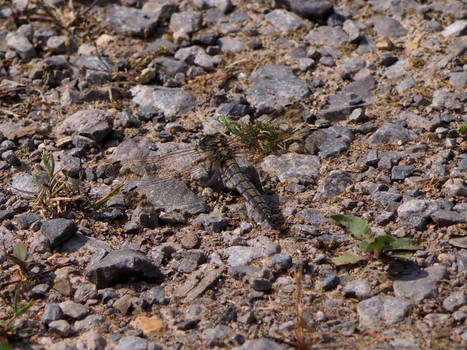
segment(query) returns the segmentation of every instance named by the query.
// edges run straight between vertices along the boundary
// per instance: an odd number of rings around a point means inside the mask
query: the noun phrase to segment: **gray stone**
[[[147,350],[148,345],[147,341],[141,338],[133,336],[125,336],[120,339],[117,345],[114,349],[117,350]]]
[[[370,329],[378,327],[382,323],[387,326],[402,321],[413,306],[411,302],[403,298],[398,298],[390,296],[379,295],[363,301],[359,302],[357,306],[357,311],[359,318],[360,325],[365,328],[370,328]]]
[[[118,33],[123,35],[143,37],[153,32],[158,22],[158,15],[150,14],[141,10],[129,7],[114,5],[106,6],[106,21],[113,30]]]
[[[77,320],[84,318],[89,312],[89,311],[88,307],[78,303],[71,301],[66,301],[59,304],[59,305],[62,310],[64,315],[73,319],[79,319]]]
[[[362,23],[354,21],[350,19],[347,19],[343,24],[343,30],[347,33],[349,37],[349,41],[353,43],[359,41],[362,34],[362,30],[366,27]]]
[[[202,20],[202,13],[195,11],[185,11],[172,14],[170,21],[169,28],[172,32],[176,33],[187,34],[191,34],[197,31],[201,28]]]
[[[150,305],[154,305],[152,304],[156,303],[160,305],[164,305],[168,303],[170,301],[166,298],[164,288],[160,286],[156,286],[154,287],[153,287],[142,295],[142,298]]]
[[[338,47],[349,41],[349,37],[346,32],[344,32],[340,27],[320,26],[313,30],[305,37],[305,41],[311,44],[322,46],[329,46]]]
[[[49,329],[54,331],[58,334],[63,337],[67,337],[71,335],[72,333],[72,329],[70,325],[67,321],[63,320],[56,320],[58,321],[53,321],[49,323]]]
[[[290,182],[296,179],[306,183],[313,183],[319,174],[320,164],[319,158],[315,156],[306,155],[291,153],[287,153],[279,156],[269,155],[261,162],[261,169],[271,176],[277,176],[280,182]]]
[[[227,37],[223,37],[218,40],[218,43],[220,48],[222,52],[240,52],[244,50],[245,46],[242,41],[235,39]]]
[[[325,135],[325,141],[318,145],[319,155],[324,158],[336,158],[340,154],[345,151],[349,149],[350,145],[354,138],[353,132],[349,129],[345,127],[339,126],[333,126],[321,130]]]
[[[425,228],[432,214],[436,211],[440,209],[445,209],[445,204],[439,201],[419,199],[414,199],[406,202],[401,205],[397,210],[399,218],[401,219],[404,224],[415,228],[421,230]]]
[[[249,340],[239,347],[232,348],[232,350],[282,350],[283,348],[278,344],[266,338],[259,338],[257,339]]]
[[[399,94],[402,94],[416,85],[416,82],[414,78],[410,76],[411,77],[408,77],[398,84],[398,85],[396,89]]]
[[[403,180],[413,174],[415,170],[414,166],[409,165],[407,166],[394,166],[391,171],[391,179],[394,181]]]
[[[462,292],[454,292],[449,295],[445,300],[444,298],[443,305],[444,309],[450,312],[454,312],[455,311],[467,303],[466,295]]]
[[[247,92],[247,99],[250,104],[260,110],[272,110],[276,108],[289,105],[292,99],[296,100],[300,100],[310,93],[306,82],[298,78],[294,75],[291,67],[284,65],[264,65],[251,74],[250,78],[251,86]]]
[[[206,257],[202,251],[195,249],[191,249],[193,250],[188,250],[180,253],[181,259],[177,269],[179,272],[186,273],[190,273],[196,270],[198,266],[206,261]]]
[[[270,264],[276,271],[287,271],[292,265],[292,257],[288,254],[274,254],[271,259]]]
[[[327,1],[317,0],[284,0],[283,2],[287,5],[290,10],[302,17],[312,20],[323,19],[327,18],[333,11],[333,7],[331,2]]]
[[[72,53],[76,51],[77,47],[73,40],[67,36],[62,35],[64,36],[52,36],[48,39],[46,44],[48,49],[54,54],[59,55],[67,53]]]
[[[467,33],[467,20],[458,20],[453,23],[444,29],[441,33],[444,37],[452,37],[466,35]]]
[[[438,225],[439,226],[449,226],[464,222],[466,220],[457,212],[452,210],[440,209],[441,210],[437,210],[430,214],[430,216],[434,223]]]
[[[121,314],[125,315],[129,314],[132,310],[134,297],[131,297],[133,296],[126,294],[128,295],[124,295],[116,300],[115,301],[112,305],[112,307],[119,311]]]
[[[138,85],[131,89],[132,96],[133,96],[132,100],[141,107],[152,106],[160,110],[169,121],[173,121],[178,117],[189,112],[196,107],[197,101],[194,95],[186,91],[176,88],[154,87]]]
[[[8,48],[13,50],[24,60],[28,61],[33,58],[37,56],[37,54],[33,46],[30,42],[24,35],[16,33],[11,32],[6,35],[6,43]]]
[[[376,31],[379,35],[392,38],[397,37],[405,36],[408,31],[396,20],[390,17],[378,15],[373,17],[372,17],[371,21],[374,25]]]
[[[89,109],[77,112],[65,119],[57,128],[57,132],[61,134],[72,135],[79,135],[87,137],[97,142],[101,141],[112,131],[112,118],[109,113],[101,110]]]
[[[0,210],[0,222],[4,221],[2,220],[7,220],[13,218],[15,214],[15,210],[11,209],[7,209],[3,210]]]
[[[379,64],[384,66],[387,67],[391,66],[393,64],[398,61],[398,58],[392,54],[390,53],[383,53],[380,58],[379,63]]]
[[[141,195],[145,195],[147,200],[153,205],[155,209],[163,209],[167,213],[179,211],[177,212],[192,214],[197,214],[205,210],[205,202],[191,191],[183,181],[172,179],[165,179],[150,177],[148,176],[141,180],[134,183],[137,185],[136,191]]]
[[[296,214],[296,217],[303,219],[306,223],[312,225],[316,226],[320,226],[322,224],[328,223],[328,219],[318,210],[309,209],[305,209],[300,211]]]
[[[418,344],[419,346],[420,341],[418,339],[412,338],[396,338],[390,342],[390,345],[398,349],[419,349]]]
[[[326,291],[332,290],[332,289],[336,288],[339,283],[340,280],[338,275],[334,273],[332,273],[327,276],[321,279],[320,284],[322,289]]]
[[[59,305],[54,303],[47,303],[45,307],[44,312],[41,318],[41,323],[47,326],[50,322],[60,320],[63,316],[63,312]]]
[[[204,330],[201,335],[201,338],[205,340],[209,341],[210,347],[215,347],[213,346],[224,344],[225,340],[232,331],[229,327],[222,325],[218,325],[214,328],[209,328]]]
[[[266,14],[265,19],[271,23],[275,27],[279,29],[284,32],[295,31],[305,26],[305,23],[296,15],[292,13],[285,10],[280,9],[276,9]]]
[[[403,127],[397,124],[391,123],[386,123],[372,134],[368,140],[369,145],[379,145],[384,144],[390,142],[396,144],[400,142],[404,143],[416,140],[417,136],[414,132]]]
[[[59,219],[54,219],[44,222],[41,227],[41,232],[48,240],[51,248],[54,248],[71,238],[77,231],[77,227],[73,221],[68,219],[58,218]]]
[[[111,252],[101,260],[91,263],[87,273],[87,278],[96,285],[96,288],[101,289],[115,284],[121,282],[128,282],[132,280],[158,280],[162,278],[162,274],[158,268],[150,262],[148,258],[145,255],[138,251],[130,249],[120,249]]]
[[[333,57],[329,56],[324,56],[319,59],[319,63],[325,66],[332,67],[336,66],[336,63]]]
[[[151,14],[164,20],[169,20],[173,13],[178,12],[178,6],[171,0],[150,0],[145,2],[142,8],[144,12]]]
[[[357,56],[355,56],[348,60],[344,66],[344,72],[349,74],[352,75],[356,73],[365,67],[366,63],[363,59]]]
[[[25,173],[23,174],[17,174],[12,177],[11,186],[12,192],[24,198],[32,198],[36,196],[39,189],[33,178],[30,174]]]
[[[220,212],[215,209],[212,213],[208,214],[199,214],[193,222],[194,226],[195,225],[204,227],[205,230],[210,233],[216,232],[220,232],[227,227],[230,221],[228,217],[222,216]]]
[[[467,197],[467,181],[464,180],[459,178],[455,178],[453,179],[451,178],[446,181],[442,188],[442,192],[448,197],[453,197],[460,196]]]
[[[325,109],[319,111],[318,114],[319,117],[329,121],[332,122],[345,120],[352,113],[357,109],[362,109],[357,106],[353,105],[349,105],[343,104],[345,105],[333,105]]]
[[[332,198],[337,196],[344,192],[348,187],[352,185],[352,179],[349,173],[345,171],[337,170],[332,170],[329,174],[324,180],[318,188],[318,193],[319,197],[323,198]]]
[[[253,260],[273,255],[280,252],[281,248],[277,243],[272,242],[268,237],[260,236],[247,242],[248,246],[234,246],[223,249],[222,253],[228,256],[227,263],[230,266],[237,266],[246,265],[250,264]]]
[[[355,280],[345,284],[345,285],[343,289],[343,293],[346,298],[355,298],[359,300],[363,300],[368,298],[371,294],[371,289],[369,285],[366,281],[360,280]]]
[[[387,67],[384,71],[384,75],[387,79],[394,80],[401,78],[406,74],[406,68],[408,68],[408,64],[409,65],[407,60],[398,60],[393,64]]]
[[[453,88],[457,89],[461,89],[465,87],[467,84],[467,72],[453,72],[449,74],[449,82]]]
[[[82,320],[77,321],[74,323],[74,327],[77,332],[99,328],[97,329],[103,329],[105,318],[101,315],[88,315],[87,317]]]
[[[371,199],[372,201],[381,205],[387,210],[394,210],[398,208],[401,204],[402,196],[401,194],[392,192],[382,191],[377,190],[371,195]]]
[[[86,345],[86,349],[89,350],[104,350],[106,347],[107,343],[104,337],[95,331],[93,330],[88,332],[82,335],[82,336]]]
[[[393,285],[395,296],[402,297],[409,299],[418,304],[426,298],[434,298],[438,295],[437,285],[442,278],[444,278],[447,272],[446,267],[441,265],[433,265],[421,271],[412,271],[408,274],[401,277],[401,278],[394,281]]]

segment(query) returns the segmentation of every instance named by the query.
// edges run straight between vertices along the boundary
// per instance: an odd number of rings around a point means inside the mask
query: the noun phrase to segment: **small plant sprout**
[[[388,234],[376,236],[372,235],[371,230],[366,220],[354,216],[337,214],[331,217],[336,224],[344,228],[344,230],[355,238],[360,241],[359,247],[363,253],[369,254],[374,258],[379,259],[383,257],[390,257],[402,259],[409,259],[418,248],[409,238],[396,238]],[[332,262],[336,265],[351,265],[367,259],[366,257],[347,253],[332,259]]]

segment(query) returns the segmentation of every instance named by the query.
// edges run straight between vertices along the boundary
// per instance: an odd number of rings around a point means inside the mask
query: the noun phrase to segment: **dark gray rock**
[[[350,145],[354,138],[354,136],[351,130],[345,127],[339,126],[332,126],[321,131],[326,135],[325,141],[318,145],[319,155],[324,158],[334,158],[343,152],[349,149]]]
[[[77,227],[73,221],[68,219],[59,218],[47,221],[42,224],[41,229],[42,234],[48,239],[51,248],[54,248],[71,238],[77,231]]]
[[[359,302],[357,306],[357,312],[359,317],[360,327],[373,329],[381,325],[382,322],[386,326],[394,324],[403,320],[414,304],[403,298],[398,298],[390,296],[379,295]]]
[[[133,102],[142,107],[149,106],[155,107],[162,112],[169,121],[173,121],[178,117],[189,112],[196,107],[197,102],[195,96],[188,92],[177,88],[154,87],[138,85],[131,89]]]
[[[449,226],[464,222],[466,220],[457,212],[452,210],[440,209],[441,210],[437,210],[430,214],[430,216],[434,223],[438,225],[439,226]]]
[[[446,267],[441,265],[435,265],[420,271],[416,270],[402,276],[393,283],[394,292],[397,297],[403,297],[412,300],[414,303],[418,304],[426,298],[433,298],[437,296],[438,292],[437,285],[441,279],[445,277],[447,272]]]
[[[368,298],[371,294],[371,289],[369,285],[366,281],[360,280],[355,280],[348,283],[344,285],[343,293],[346,298],[355,298],[359,300],[363,300]]]
[[[145,255],[138,251],[130,249],[121,249],[119,250],[114,250],[100,260],[92,263],[89,268],[87,274],[87,278],[96,285],[98,289],[110,286],[120,282],[124,283],[133,280],[160,280],[163,276],[159,269],[149,261],[149,260]]]
[[[340,105],[333,105],[325,109],[319,111],[318,114],[319,117],[329,121],[331,122],[340,121],[347,119],[352,112],[357,109],[360,109],[358,105],[352,105],[342,104]]]
[[[146,35],[151,34],[158,22],[158,15],[150,14],[141,10],[129,7],[114,5],[106,6],[106,21],[111,28],[116,32],[123,35],[143,37]]]
[[[376,31],[379,35],[392,38],[405,36],[408,32],[398,21],[390,17],[378,15],[372,18],[371,21],[374,25]]]
[[[193,222],[195,225],[204,227],[205,230],[211,233],[216,232],[220,232],[228,226],[230,219],[221,215],[221,213],[217,211],[213,211],[212,213],[208,214],[202,214],[198,215],[196,219]]]
[[[329,46],[338,47],[349,41],[349,36],[339,27],[320,26],[313,30],[305,37],[305,41],[311,44],[322,46]]]
[[[271,259],[270,264],[276,271],[287,271],[292,265],[292,258],[290,255],[286,254],[274,254]]]
[[[395,181],[402,180],[410,176],[414,173],[415,169],[415,167],[410,165],[406,166],[394,166],[391,171],[391,179]]]
[[[94,329],[100,329],[105,330],[105,318],[101,315],[90,315],[85,318],[74,323],[74,327],[77,332]]]
[[[417,137],[417,136],[414,132],[403,127],[397,124],[391,123],[386,123],[378,129],[372,134],[368,140],[370,145],[379,145],[384,144],[389,142],[397,144],[399,142],[405,143],[410,141],[414,141]]]
[[[337,170],[332,170],[329,174],[318,188],[318,193],[319,197],[323,198],[332,198],[340,194],[345,191],[348,187],[352,185],[352,179],[349,173],[345,171]]]
[[[323,19],[327,18],[333,11],[333,7],[331,3],[332,2],[320,0],[283,0],[290,10],[295,13],[302,17],[312,20]]]
[[[344,72],[350,75],[352,75],[356,73],[365,67],[366,63],[363,59],[357,56],[351,58],[345,63],[344,68]]]
[[[37,299],[44,298],[47,294],[49,292],[50,288],[49,284],[45,283],[41,283],[34,286],[27,294],[29,298]]]
[[[15,51],[22,59],[28,61],[33,58],[37,56],[37,54],[34,47],[28,39],[23,35],[19,33],[10,32],[6,36],[6,43],[8,48]]]
[[[112,131],[112,117],[105,111],[93,109],[78,111],[64,120],[57,128],[57,132],[61,134],[74,135],[79,135],[87,137],[97,142],[101,141]]]
[[[340,280],[337,274],[333,273],[331,273],[331,274],[321,279],[320,283],[323,290],[328,291],[333,289],[336,288],[339,283]]]
[[[152,305],[156,303],[160,305],[164,305],[168,303],[169,299],[166,298],[164,288],[161,286],[155,286],[148,290],[149,291],[143,293],[142,297],[148,305]]]
[[[232,117],[232,119],[237,119],[246,115],[253,115],[254,113],[254,109],[249,106],[244,104],[232,103],[222,103],[219,107],[217,111],[218,114],[226,116]]]
[[[260,110],[270,111],[280,107],[289,105],[292,99],[296,100],[300,100],[310,93],[306,82],[298,78],[294,75],[291,67],[284,65],[264,65],[251,74],[250,78],[251,86],[247,92],[247,100],[252,106]]]
[[[392,192],[382,191],[376,190],[371,196],[371,200],[376,203],[380,204],[382,206],[387,210],[394,210],[398,208],[401,204],[402,196],[401,194]]]
[[[272,11],[265,15],[265,19],[271,23],[275,27],[282,31],[282,32],[295,31],[305,26],[305,23],[296,15],[292,13],[281,9],[277,9]]]
[[[390,53],[383,53],[380,58],[379,63],[379,64],[384,66],[387,67],[391,66],[393,64],[398,61],[398,58],[392,54]]]
[[[202,20],[202,13],[195,11],[182,11],[184,12],[179,12],[172,14],[170,21],[169,28],[172,32],[176,33],[185,34],[191,34],[197,31],[201,28]]]
[[[309,209],[305,209],[300,211],[296,214],[296,217],[298,217],[302,219],[308,224],[316,226],[327,223],[328,219],[318,210]]]
[[[454,292],[449,295],[445,300],[444,298],[443,305],[444,309],[450,312],[454,312],[455,311],[467,303],[466,295],[462,292]]]
[[[15,210],[11,209],[7,209],[3,210],[0,210],[0,222],[4,221],[2,220],[7,220],[13,218],[15,214]]]
[[[145,177],[144,179],[134,182],[137,186],[136,190],[140,195],[144,195],[149,202],[153,205],[155,209],[163,209],[167,212],[172,212],[177,211],[182,213],[197,214],[205,210],[205,202],[197,196],[189,189],[185,183],[179,180],[171,179],[164,179],[149,177]]]
[[[266,292],[272,289],[272,284],[268,279],[260,278],[253,278],[250,282],[252,289],[256,290],[254,291]]]
[[[179,253],[181,259],[177,268],[178,271],[184,273],[190,273],[196,270],[200,264],[202,264],[206,261],[206,257],[202,251],[195,249],[194,249]]]
[[[54,303],[47,303],[45,307],[44,312],[41,318],[41,323],[47,326],[50,322],[58,320],[62,318],[63,316],[63,312],[59,305]]]
[[[336,63],[333,57],[329,56],[324,56],[319,59],[319,63],[323,65],[328,67],[332,67],[336,66]]]
[[[257,339],[249,340],[239,347],[232,348],[232,350],[282,350],[281,346],[275,342],[266,338],[259,338]]]

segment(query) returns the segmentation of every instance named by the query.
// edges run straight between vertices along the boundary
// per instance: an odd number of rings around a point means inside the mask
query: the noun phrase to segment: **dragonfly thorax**
[[[199,142],[199,146],[201,150],[207,153],[218,161],[224,162],[225,161],[233,158],[233,153],[228,146],[227,140],[225,136],[219,133],[215,133],[217,134],[207,135],[202,137]]]

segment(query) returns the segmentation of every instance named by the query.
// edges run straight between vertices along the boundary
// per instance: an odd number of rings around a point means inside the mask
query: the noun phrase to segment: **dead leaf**
[[[165,326],[162,320],[156,317],[151,318],[144,316],[138,316],[133,322],[133,326],[143,331],[146,335],[150,335],[159,334],[165,327]]]

